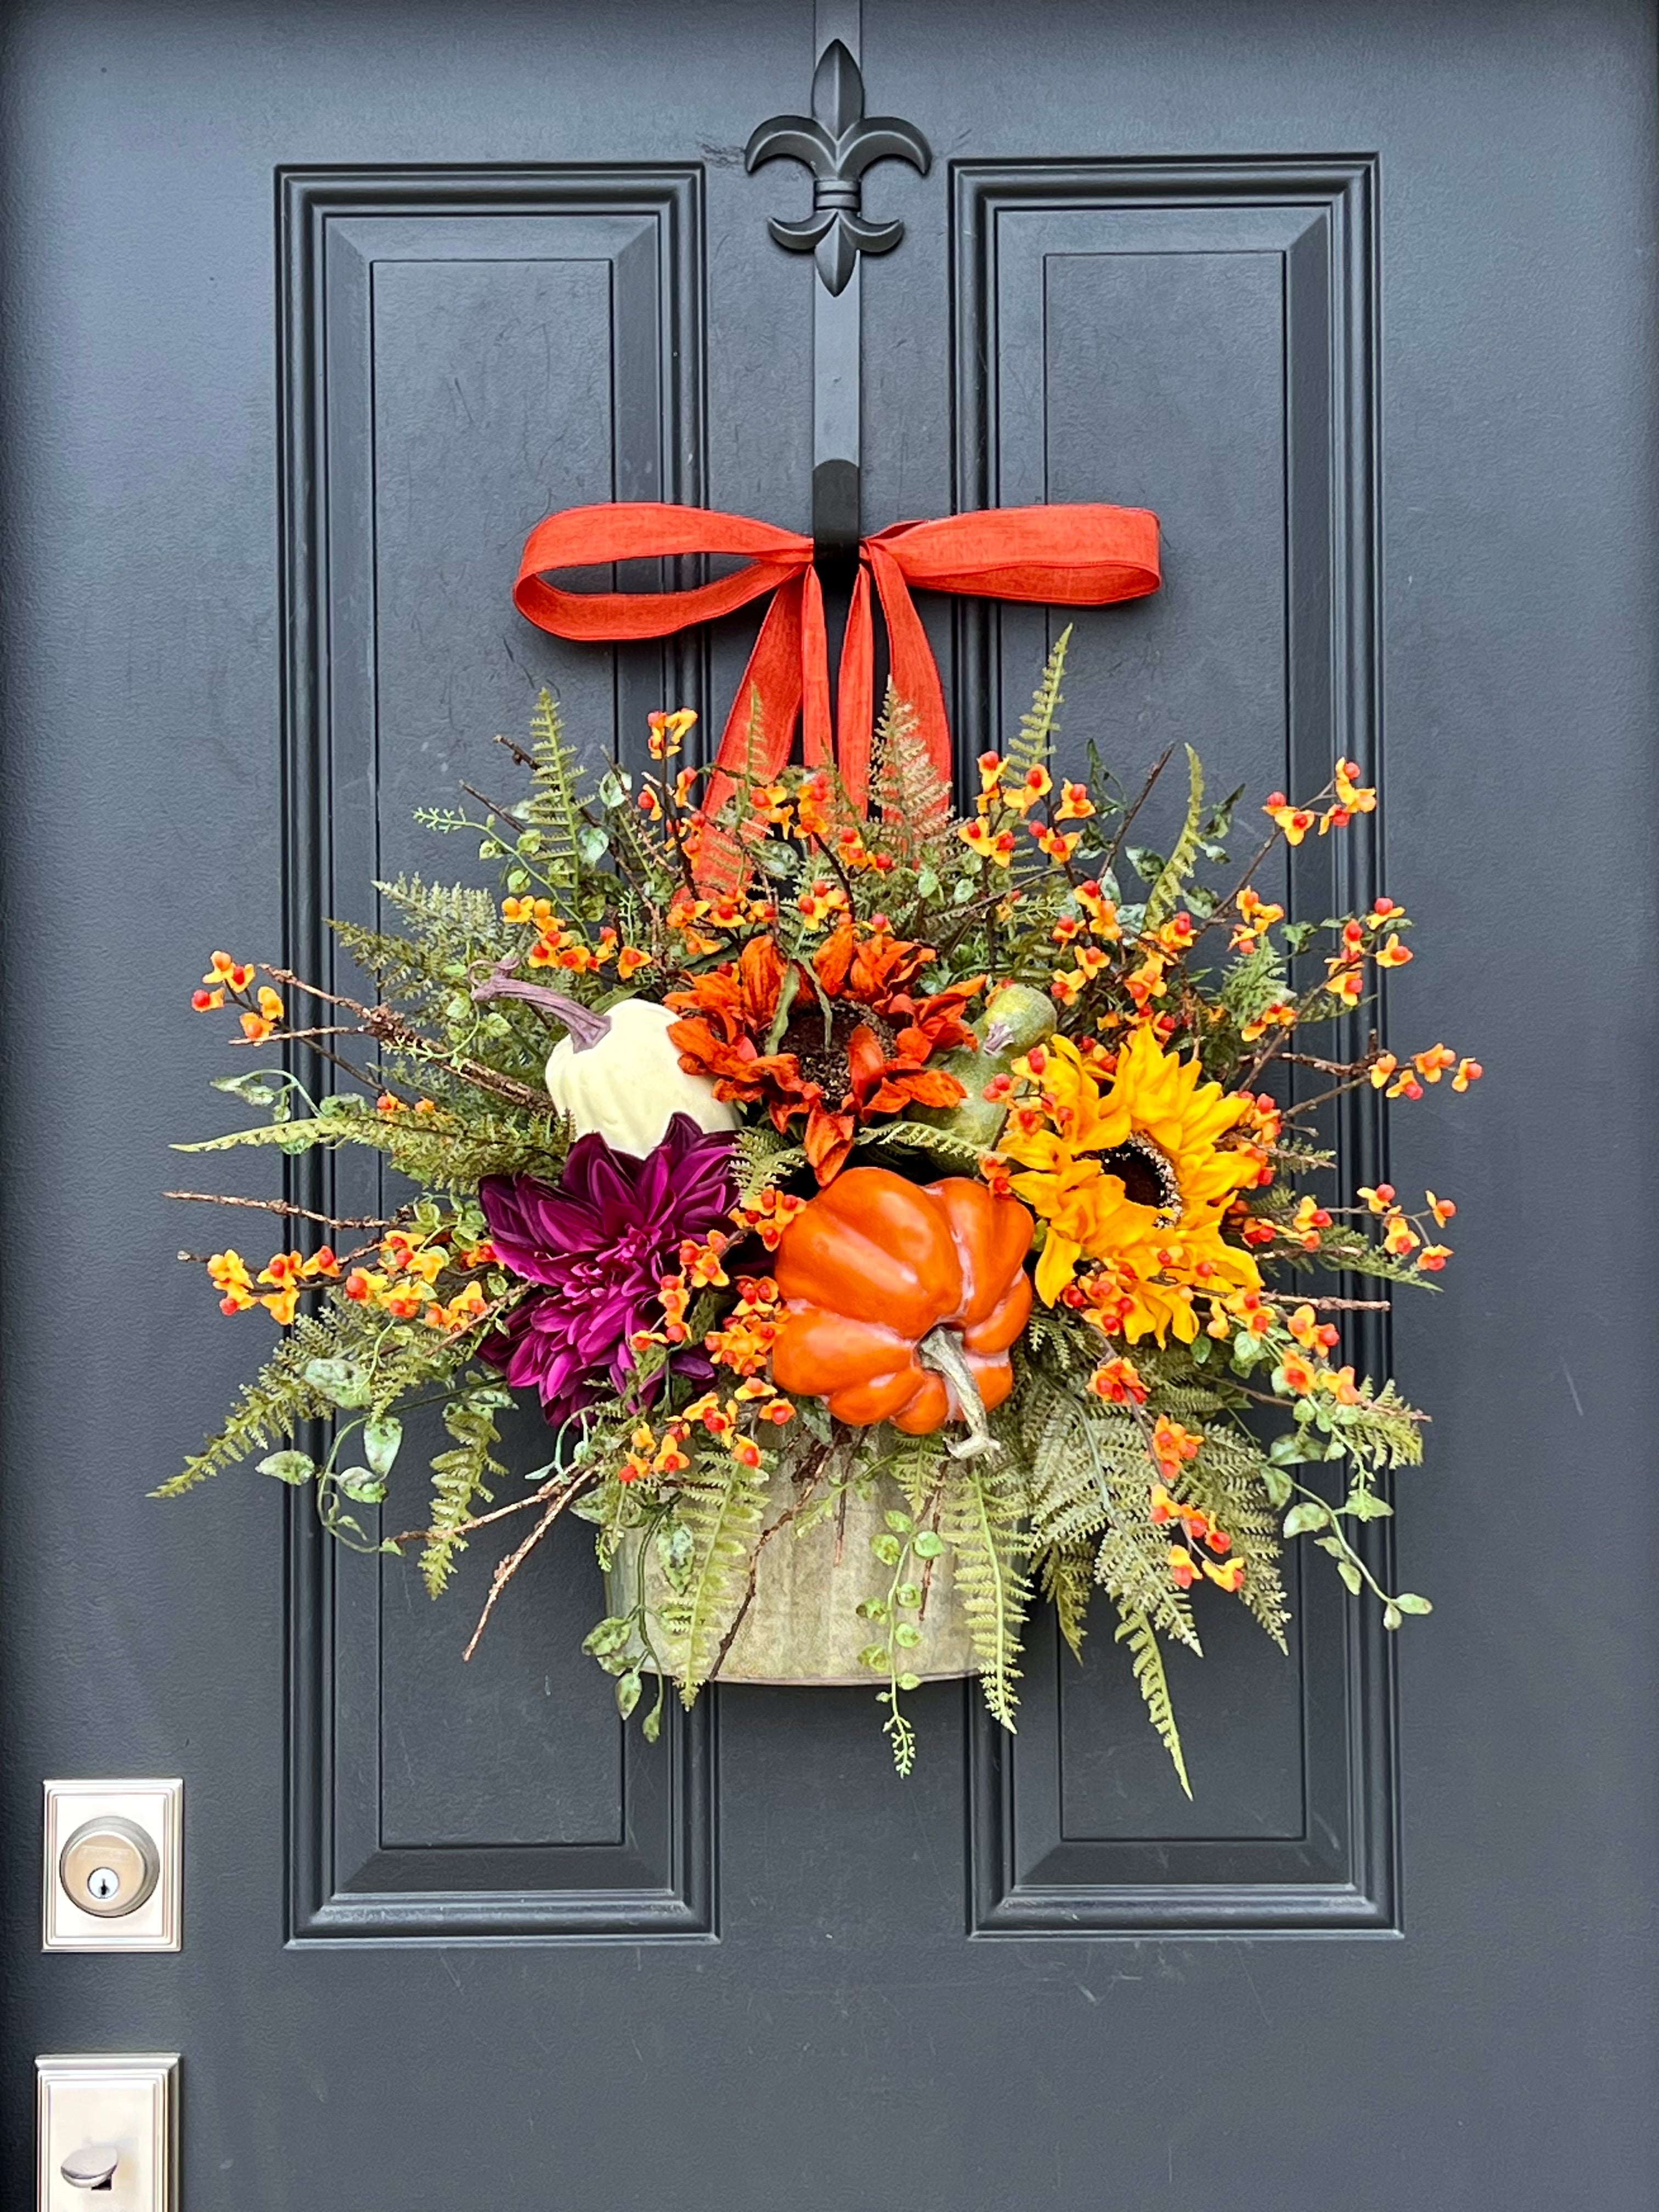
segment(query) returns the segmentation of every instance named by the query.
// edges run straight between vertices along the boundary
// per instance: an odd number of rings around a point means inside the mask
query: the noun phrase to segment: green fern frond
[[[664,1613],[675,1633],[684,1632],[686,1658],[679,1688],[685,1705],[691,1705],[717,1660],[721,1642],[743,1598],[749,1566],[763,1533],[768,1491],[767,1473],[745,1468],[736,1457],[721,1453],[712,1467],[702,1461],[680,1490],[678,1510],[680,1521],[691,1533],[695,1549],[683,1599]]]
[[[581,874],[579,837],[586,819],[581,766],[576,752],[565,736],[560,711],[549,689],[541,690],[531,718],[532,794],[516,811],[520,819],[542,834],[536,866],[558,896],[575,891]]]
[[[1009,781],[1017,785],[1031,769],[1049,766],[1062,696],[1060,686],[1073,626],[1068,624],[1060,635],[1049,654],[1030,709],[1022,714],[1019,730],[1008,744],[1005,755],[1010,770]]]
[[[949,777],[939,769],[921,734],[915,707],[900,698],[890,679],[876,735],[873,787],[882,823],[880,844],[904,868],[918,870],[947,849],[951,836],[951,793]]]
[[[1203,805],[1205,785],[1201,761],[1190,744],[1186,748],[1189,770],[1189,793],[1187,814],[1176,843],[1153,884],[1146,902],[1143,926],[1148,932],[1158,927],[1172,915],[1182,891],[1198,859],[1204,817]]]
[[[951,1548],[954,1582],[969,1625],[988,1707],[1004,1728],[1013,1730],[1021,1630],[1031,1589],[1019,1565],[1020,1510],[1011,1480],[980,1461],[954,1462],[944,1492],[940,1532]]]
[[[499,1438],[491,1406],[463,1397],[445,1405],[442,1419],[455,1448],[434,1455],[431,1462],[433,1502],[429,1532],[420,1558],[420,1573],[428,1594],[434,1599],[441,1595],[467,1542],[460,1527],[473,1513],[477,1504],[494,1499],[487,1481],[506,1476],[507,1468],[492,1455]]]
[[[1163,1634],[1201,1656],[1201,1644],[1188,1598],[1173,1585],[1169,1574],[1168,1539],[1146,1519],[1144,1504],[1139,1514],[1114,1523],[1103,1535],[1095,1559],[1095,1578],[1118,1606],[1144,1613]]]
[[[805,1152],[776,1130],[768,1121],[745,1124],[738,1133],[732,1152],[732,1168],[740,1206],[752,1203],[761,1192],[806,1164]]]
[[[1152,1723],[1170,1755],[1182,1790],[1190,1802],[1193,1796],[1170,1697],[1162,1655],[1153,1627],[1144,1615],[1132,1608],[1121,1608],[1121,1620],[1114,1640],[1128,1644],[1134,1679],[1146,1704]]]
[[[1090,1606],[1095,1589],[1091,1549],[1087,1546],[1048,1548],[1041,1554],[1039,1564],[1040,1586],[1043,1596],[1054,1604],[1060,1632],[1073,1656],[1080,1659]]]
[[[853,1140],[856,1148],[884,1148],[905,1153],[922,1153],[943,1161],[976,1170],[983,1148],[969,1139],[943,1128],[908,1121],[900,1121],[867,1125],[857,1131]]]
[[[342,1346],[337,1320],[331,1308],[321,1314],[300,1314],[277,1348],[257,1376],[242,1386],[223,1426],[185,1462],[183,1468],[151,1494],[160,1498],[176,1497],[280,1441],[290,1443],[303,1425],[331,1412],[333,1404],[323,1390],[306,1380],[305,1369],[313,1359],[341,1356]]]

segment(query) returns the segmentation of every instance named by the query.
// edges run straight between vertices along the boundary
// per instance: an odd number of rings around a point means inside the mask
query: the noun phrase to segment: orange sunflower
[[[765,1106],[780,1133],[805,1115],[804,1147],[820,1183],[829,1182],[843,1165],[860,1124],[917,1106],[950,1107],[963,1099],[964,1088],[953,1074],[927,1064],[933,1054],[974,1042],[962,1010],[983,985],[982,977],[925,996],[913,990],[916,976],[938,957],[931,946],[841,924],[816,951],[809,966],[787,959],[769,934],[750,939],[736,962],[721,964],[666,1000],[683,1018],[668,1030],[685,1070],[713,1079],[718,1098]]]

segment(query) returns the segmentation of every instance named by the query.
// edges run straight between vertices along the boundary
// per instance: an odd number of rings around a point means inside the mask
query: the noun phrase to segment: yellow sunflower
[[[1036,1278],[1038,1291],[1052,1305],[1073,1281],[1082,1261],[1101,1263],[1089,1301],[1109,1313],[1110,1331],[1133,1341],[1146,1334],[1192,1340],[1200,1326],[1193,1299],[1260,1287],[1260,1273],[1249,1254],[1222,1239],[1222,1218],[1237,1192],[1257,1180],[1260,1154],[1220,1143],[1248,1109],[1248,1100],[1203,1079],[1199,1061],[1162,1050],[1149,1026],[1142,1026],[1127,1042],[1104,1087],[1070,1041],[1058,1037],[1047,1045],[1041,1109],[1012,1115],[1000,1150],[1024,1170],[1012,1178],[1013,1188],[1048,1224]]]

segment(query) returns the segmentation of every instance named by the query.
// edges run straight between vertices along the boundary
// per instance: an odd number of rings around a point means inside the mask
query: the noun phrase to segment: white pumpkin
[[[705,1132],[736,1129],[739,1120],[733,1106],[717,1098],[711,1080],[681,1069],[679,1051],[666,1034],[678,1016],[661,1004],[639,999],[617,1001],[598,1019],[606,1024],[602,1035],[586,1043],[574,1032],[556,1044],[546,1063],[545,1085],[556,1107],[570,1119],[578,1135],[596,1133],[617,1151],[642,1158],[661,1142],[676,1112],[686,1114]]]

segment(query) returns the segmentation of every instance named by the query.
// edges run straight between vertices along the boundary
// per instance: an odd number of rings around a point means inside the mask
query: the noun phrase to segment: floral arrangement
[[[1356,1086],[1410,1100],[1443,1079],[1462,1092],[1482,1071],[1441,1044],[1400,1059],[1367,1026],[1376,974],[1411,959],[1401,908],[1294,922],[1255,885],[1274,848],[1339,831],[1376,802],[1350,760],[1305,804],[1271,793],[1264,840],[1223,889],[1233,799],[1214,805],[1190,749],[1185,818],[1167,855],[1128,842],[1152,785],[1129,799],[1090,750],[1086,780],[1054,780],[1063,637],[1015,740],[981,759],[966,818],[890,692],[866,817],[823,765],[704,785],[681,758],[692,714],[652,715],[649,772],[586,774],[545,693],[535,712],[527,796],[419,817],[500,866],[501,894],[406,878],[380,885],[386,929],[333,927],[370,985],[357,997],[216,952],[194,1006],[235,1012],[244,1048],[293,1046],[325,1080],[264,1065],[220,1082],[262,1119],[182,1151],[375,1149],[413,1189],[383,1218],[343,1218],[287,1200],[170,1193],[281,1214],[299,1243],[258,1262],[229,1248],[199,1255],[226,1314],[263,1310],[283,1336],[222,1428],[164,1489],[172,1495],[258,1450],[262,1471],[313,1491],[324,1526],[351,1546],[418,1554],[434,1596],[478,1530],[524,1514],[526,1530],[497,1565],[469,1655],[504,1587],[562,1513],[592,1522],[611,1607],[586,1640],[629,1715],[654,1674],[653,1735],[671,1677],[689,1704],[729,1657],[775,1556],[816,1542],[858,1590],[850,1627],[901,1772],[915,1750],[904,1698],[925,1676],[931,1619],[954,1607],[992,1713],[1012,1727],[1023,1622],[1040,1594],[1075,1650],[1103,1591],[1151,1717],[1188,1787],[1163,1646],[1199,1648],[1201,1606],[1232,1600],[1284,1644],[1283,1543],[1306,1536],[1393,1629],[1429,1602],[1378,1583],[1360,1528],[1389,1512],[1388,1472],[1420,1461],[1422,1413],[1342,1357],[1342,1316],[1387,1303],[1351,1295],[1355,1277],[1424,1284],[1445,1265],[1449,1199],[1409,1206],[1385,1182],[1334,1203],[1320,1109]],[[383,1536],[359,1516],[386,1498],[411,1407],[436,1404],[447,1431],[422,1527]],[[500,1419],[532,1396],[550,1439],[524,1494],[501,1504]],[[849,1507],[861,1510],[860,1557],[846,1559]]]

